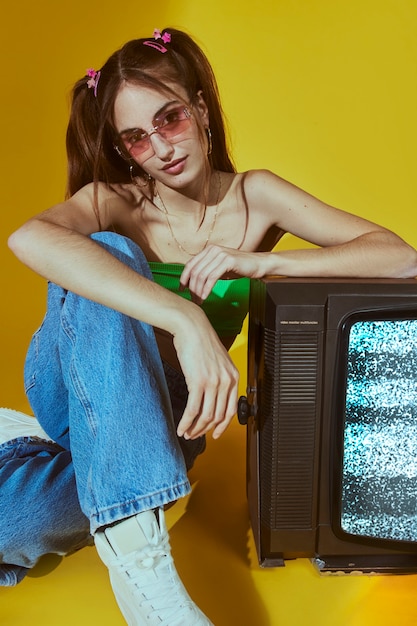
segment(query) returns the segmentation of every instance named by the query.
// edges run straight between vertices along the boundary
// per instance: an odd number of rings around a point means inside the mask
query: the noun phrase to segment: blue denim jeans
[[[97,529],[148,509],[159,507],[189,493],[190,487],[186,472],[206,446],[204,438],[187,441],[176,436],[176,427],[187,401],[187,390],[182,374],[161,361],[152,327],[54,285],[49,283],[47,312],[29,347],[25,368],[25,388],[34,413],[44,429],[55,443],[24,437],[0,445],[0,585],[15,585],[44,553],[66,554],[91,542],[91,537]],[[120,260],[148,278],[152,278],[147,262],[140,249],[130,240],[107,231],[93,236],[96,241]]]

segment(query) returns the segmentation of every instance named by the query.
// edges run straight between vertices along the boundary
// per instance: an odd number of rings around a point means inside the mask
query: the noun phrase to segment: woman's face
[[[207,146],[202,143],[198,123],[208,128],[208,110],[200,93],[196,95],[193,104],[189,103],[185,91],[179,85],[171,85],[178,97],[161,93],[152,89],[132,84],[125,84],[120,90],[116,98],[114,110],[114,120],[120,143],[141,168],[156,180],[170,187],[178,189],[192,185],[197,181],[201,181],[202,173],[207,162]]]

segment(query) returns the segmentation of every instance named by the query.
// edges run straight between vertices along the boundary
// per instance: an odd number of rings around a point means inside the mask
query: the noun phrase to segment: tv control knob
[[[251,407],[246,396],[241,396],[238,401],[238,409],[237,413],[238,417],[238,420],[241,425],[247,425],[249,418],[251,414]]]

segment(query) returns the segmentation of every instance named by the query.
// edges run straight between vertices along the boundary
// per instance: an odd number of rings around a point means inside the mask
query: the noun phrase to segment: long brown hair
[[[129,163],[114,148],[116,136],[113,120],[114,102],[121,86],[125,81],[172,94],[169,83],[179,84],[184,88],[191,102],[201,90],[208,109],[212,139],[212,152],[209,157],[211,168],[234,173],[235,169],[228,151],[223,114],[216,80],[211,66],[202,50],[187,33],[171,28],[162,30],[161,35],[168,32],[172,40],[164,45],[167,52],[163,53],[148,43],[154,43],[154,39],[138,39],[130,41],[109,57],[101,69],[96,89],[88,88],[87,83],[88,77],[82,77],[73,88],[71,111],[67,134],[68,178],[67,195],[70,196],[87,183],[101,181],[108,184],[130,182]],[[145,175],[142,169],[132,161],[137,175]]]

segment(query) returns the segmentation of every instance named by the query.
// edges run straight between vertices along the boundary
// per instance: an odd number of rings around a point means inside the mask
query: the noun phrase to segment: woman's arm
[[[243,252],[217,246],[208,246],[205,251],[193,258],[186,266],[181,281],[195,296],[196,301],[205,300],[214,284],[221,276],[238,275],[257,278],[267,275],[334,277],[406,278],[417,276],[417,252],[394,233],[369,221],[330,206],[267,171],[255,171],[248,174],[245,181],[245,189],[250,213],[248,230],[254,225],[262,223],[265,229],[275,226],[318,246],[318,248],[271,252]]]
[[[253,202],[261,202],[266,215],[285,231],[320,247],[316,249],[288,251],[296,254],[277,253],[269,258],[272,267],[267,267],[268,273],[281,273],[285,275],[370,277],[374,278],[409,277],[417,275],[417,252],[393,232],[381,226],[352,214],[342,211],[322,202],[316,198],[267,171],[257,171],[249,178],[247,192]]]
[[[92,209],[92,189],[85,189],[70,200],[49,210],[30,220],[9,237],[9,246],[19,259],[39,274],[69,290],[132,317],[164,330],[172,335],[189,390],[189,400],[178,430],[179,434],[188,437],[195,437],[214,428],[213,436],[218,437],[227,426],[236,411],[238,375],[237,371],[206,317],[200,308],[143,277],[119,261],[87,236],[98,230],[97,220]],[[101,216],[105,228],[108,220],[105,207]],[[109,200],[105,197],[102,202],[104,207]]]

